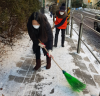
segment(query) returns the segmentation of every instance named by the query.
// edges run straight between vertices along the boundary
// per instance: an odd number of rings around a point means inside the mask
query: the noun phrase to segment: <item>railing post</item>
[[[70,38],[72,38],[72,34],[73,26],[73,13],[72,11],[71,23],[70,35]]]
[[[68,14],[67,21],[67,26],[66,31],[66,35],[69,35],[69,28],[70,20],[70,16],[71,4],[71,0],[66,0],[67,2],[66,6],[67,4],[66,8],[67,6],[67,16]]]
[[[81,20],[79,32],[78,44],[77,49],[77,53],[80,53],[81,43],[82,34],[83,28],[83,15],[81,13]]]

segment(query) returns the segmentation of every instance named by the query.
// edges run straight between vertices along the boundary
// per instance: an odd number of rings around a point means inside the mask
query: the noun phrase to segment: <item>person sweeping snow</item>
[[[51,53],[52,48],[53,44],[53,36],[50,25],[47,20],[45,16],[45,15],[42,14],[37,12],[34,12],[30,17],[28,21],[27,28],[28,28],[28,32],[30,37],[33,42],[33,50],[36,56],[36,67],[35,65],[34,70],[38,70],[41,66],[40,53],[40,47],[44,49],[43,51],[47,58],[47,64],[46,69],[49,69],[51,65],[51,57],[53,60],[61,70],[63,73],[66,79],[70,85],[73,90],[79,92],[86,88],[86,85],[78,80],[78,79],[72,76],[62,69],[59,65],[55,60]],[[48,52],[48,56],[47,54]]]
[[[61,42],[61,46],[64,47],[65,35],[65,30],[67,26],[67,13],[65,11],[65,3],[62,3],[61,7],[59,8],[61,9],[56,12],[56,17],[55,26],[51,28],[54,29],[52,28],[56,27],[56,30],[54,43],[54,47],[57,47],[58,37],[60,29],[62,33],[61,34],[62,38]]]
[[[33,47],[32,47],[34,54],[35,52],[36,60],[36,66],[32,69],[34,70],[38,70],[41,66],[41,56],[40,49],[41,47],[45,56],[46,54],[47,66],[46,64],[46,69],[49,69],[51,66],[51,59],[50,55],[52,55],[53,40],[53,36],[51,27],[46,17],[46,16],[41,13],[37,12],[33,12],[31,16],[29,18],[27,25],[28,33],[33,43]],[[46,47],[49,53],[48,55],[47,52],[42,48]],[[39,41],[40,40],[44,43],[40,43]]]

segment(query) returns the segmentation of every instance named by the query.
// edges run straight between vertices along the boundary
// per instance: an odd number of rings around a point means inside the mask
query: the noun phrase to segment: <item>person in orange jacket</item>
[[[61,8],[60,6],[60,10],[56,11],[56,17],[55,26],[52,28],[56,27],[56,30],[54,43],[54,47],[57,47],[58,37],[59,32],[61,29],[61,34],[62,38],[61,42],[61,46],[64,47],[65,35],[65,30],[67,26],[67,13],[65,11],[65,3],[62,3]]]

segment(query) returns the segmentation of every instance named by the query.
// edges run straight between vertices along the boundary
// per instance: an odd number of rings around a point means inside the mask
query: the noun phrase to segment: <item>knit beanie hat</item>
[[[61,8],[60,6],[60,11],[65,11],[65,3],[62,3]]]

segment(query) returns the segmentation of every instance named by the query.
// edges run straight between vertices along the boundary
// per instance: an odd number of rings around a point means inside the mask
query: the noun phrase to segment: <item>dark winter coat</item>
[[[57,13],[55,12],[59,9],[58,8],[57,4],[53,4],[52,7],[52,13],[53,15]]]
[[[39,46],[38,43],[39,45],[38,35],[40,31],[41,33],[41,30],[33,28],[33,30],[31,31],[29,26],[33,26],[29,24],[31,23],[29,23],[30,21],[30,17],[27,24],[28,32],[28,33],[30,37],[33,42],[33,51],[35,54],[37,47]],[[53,44],[53,36],[51,27],[48,21],[47,22],[47,23],[45,27],[46,29],[48,39],[46,43],[44,43],[46,46],[47,50],[52,50]],[[46,52],[43,48],[44,55],[46,55]],[[33,35],[35,35],[36,39],[35,40]],[[34,34],[37,33],[38,33],[38,34]]]
[[[49,11],[52,12],[52,5],[49,6]]]

